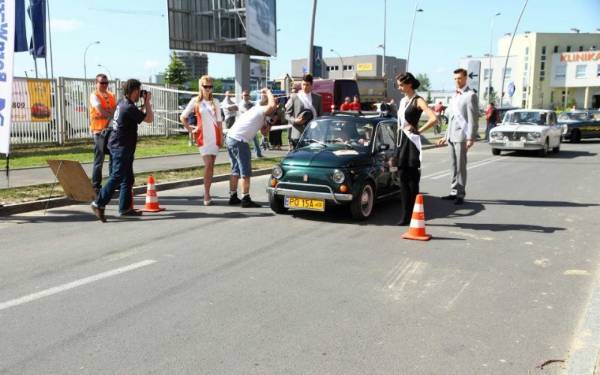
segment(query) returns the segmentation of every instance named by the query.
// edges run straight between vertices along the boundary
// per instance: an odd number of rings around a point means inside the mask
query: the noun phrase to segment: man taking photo
[[[106,185],[101,189],[95,201],[91,203],[92,210],[97,218],[103,222],[106,222],[104,211],[106,206],[110,201],[115,190],[119,186],[119,216],[139,216],[142,212],[131,209],[132,205],[133,165],[134,155],[137,142],[137,131],[139,122],[153,122],[153,113],[151,103],[151,92],[141,91],[141,82],[135,79],[128,79],[123,88],[124,96],[119,102],[115,111],[108,143],[109,148],[112,158],[112,170]],[[143,96],[143,103],[140,110],[136,105],[138,100]]]

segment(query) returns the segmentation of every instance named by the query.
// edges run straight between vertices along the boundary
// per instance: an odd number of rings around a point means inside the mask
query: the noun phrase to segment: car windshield
[[[567,113],[563,113],[559,116],[559,120],[574,120],[583,121],[587,119],[587,113],[583,112],[565,112]]]
[[[366,150],[372,141],[373,131],[375,127],[375,123],[363,118],[326,118],[312,121],[306,128],[299,143],[300,147],[329,147],[335,144],[344,145],[349,148],[362,150]]]
[[[548,116],[546,112],[528,111],[520,111],[518,112],[509,112],[506,114],[504,123],[513,124],[525,124],[542,125],[546,125]]]

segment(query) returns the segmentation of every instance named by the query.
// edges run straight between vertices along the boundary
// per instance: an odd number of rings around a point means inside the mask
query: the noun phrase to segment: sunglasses
[[[98,81],[100,82],[96,82],[102,85],[107,85],[110,83],[107,81]]]
[[[213,86],[211,85],[203,85],[201,86],[205,89],[213,89]]]

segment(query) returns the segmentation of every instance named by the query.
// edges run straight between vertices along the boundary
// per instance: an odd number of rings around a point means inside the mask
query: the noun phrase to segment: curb
[[[54,198],[44,200],[15,204],[0,207],[0,217],[4,217],[16,214],[34,211],[43,210],[47,208],[55,208],[78,204],[86,204],[83,202],[78,202],[66,197]],[[157,191],[162,191],[203,184],[203,178],[195,178],[191,179],[161,183],[155,185]],[[270,174],[272,168],[252,170],[252,177],[261,176]],[[230,174],[213,176],[212,182],[220,182],[229,180]],[[147,186],[138,186],[133,188],[134,195],[146,194]]]

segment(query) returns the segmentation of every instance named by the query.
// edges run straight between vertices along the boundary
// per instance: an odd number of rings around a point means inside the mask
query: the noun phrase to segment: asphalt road
[[[561,374],[566,364],[558,361],[536,369],[547,360],[568,360],[573,352],[583,353],[582,360],[596,362],[600,298],[598,288],[600,142],[580,144],[564,144],[561,154],[544,158],[526,155],[492,156],[486,144],[477,144],[470,154],[467,203],[462,208],[437,198],[448,193],[447,149],[426,150],[422,183],[430,242],[413,242],[399,238],[406,228],[396,226],[398,204],[392,200],[377,205],[375,215],[367,223],[353,223],[342,209],[327,213],[299,213],[276,216],[267,208],[245,209],[226,206],[227,183],[216,184],[217,206],[202,207],[199,187],[159,192],[160,203],[167,211],[126,220],[115,219],[115,206],[108,208],[109,224],[96,222],[87,206],[74,206],[0,219],[0,374],[536,374]],[[266,203],[266,177],[256,179],[252,188],[254,199]]]

